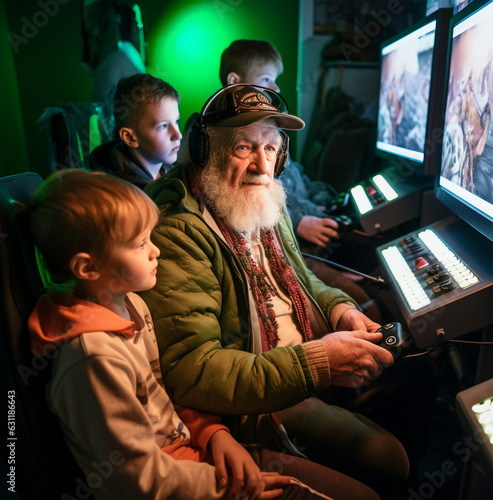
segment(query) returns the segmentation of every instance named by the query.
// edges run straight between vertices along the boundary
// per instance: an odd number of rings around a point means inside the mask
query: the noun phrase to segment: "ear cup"
[[[189,135],[189,152],[191,160],[196,164],[202,167],[206,165],[209,155],[209,138],[203,126],[200,122],[196,121],[193,125]]]
[[[278,177],[282,174],[286,167],[288,159],[289,145],[289,137],[283,130],[279,129],[282,139],[282,143],[281,148],[278,155],[274,170],[274,177]]]
[[[190,157],[193,162],[201,167],[205,167],[209,157],[210,151],[210,146],[208,134],[205,131],[204,125],[197,119],[193,125],[189,135],[189,151]],[[289,144],[289,137],[282,129],[278,129],[281,135],[282,141],[281,147],[278,155],[274,169],[274,176],[277,177],[281,175],[285,169],[288,160]]]

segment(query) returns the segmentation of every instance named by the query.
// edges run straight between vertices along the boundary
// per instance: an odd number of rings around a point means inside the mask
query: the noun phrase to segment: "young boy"
[[[310,473],[327,489],[340,480],[341,476],[325,468],[314,469],[306,461],[255,447],[248,452],[236,442],[218,417],[183,408],[175,409],[163,386],[157,345],[151,317],[143,300],[134,293],[152,288],[156,281],[158,249],[149,238],[158,218],[158,208],[143,191],[130,183],[103,173],[75,169],[59,171],[51,175],[38,190],[29,209],[32,235],[52,279],[61,284],[40,297],[29,319],[32,350],[45,356],[57,349],[47,393],[50,408],[58,417],[68,446],[83,472],[96,500],[153,499],[179,498],[184,499],[255,498],[266,500],[277,498],[301,498],[311,500],[328,498],[290,477],[270,472],[260,472],[256,462],[265,469],[297,472],[301,479],[311,480]]]
[[[221,55],[220,70],[220,79],[223,86],[241,83],[248,83],[269,88],[277,92],[280,90],[276,82],[277,77],[283,72],[283,64],[281,56],[273,44],[264,40],[242,40],[235,40]]]
[[[176,160],[182,136],[178,124],[180,116],[178,107],[180,97],[178,93],[170,84],[148,74],[137,74],[120,80],[117,86],[113,102],[113,112],[115,120],[115,131],[120,139],[100,145],[92,152],[90,158],[90,169],[109,172],[134,184],[143,189],[146,184],[165,173]]]

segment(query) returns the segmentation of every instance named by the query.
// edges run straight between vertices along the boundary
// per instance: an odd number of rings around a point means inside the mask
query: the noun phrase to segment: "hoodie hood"
[[[31,346],[35,354],[39,356],[44,356],[61,345],[85,333],[100,332],[109,332],[123,335],[129,338],[133,336],[136,330],[140,330],[142,320],[129,299],[124,301],[132,318],[138,318],[139,326],[133,321],[126,320],[105,307],[95,303],[57,292],[48,292],[39,298],[28,320],[28,328],[31,340]]]
[[[187,210],[194,212],[198,212],[199,206],[195,199],[187,192],[186,183],[187,168],[182,165],[175,165],[172,169],[163,176],[150,183],[146,186],[145,191],[156,204],[159,208],[161,212],[167,214],[169,210],[174,208],[179,209],[179,206],[183,204]]]
[[[129,182],[143,189],[153,178],[149,171],[141,164],[131,157],[128,152],[128,147],[120,140],[106,142],[94,149],[90,156],[90,168],[93,170],[100,170],[112,174]]]

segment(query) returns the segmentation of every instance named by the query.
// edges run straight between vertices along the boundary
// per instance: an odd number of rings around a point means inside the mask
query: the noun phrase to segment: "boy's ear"
[[[73,256],[70,261],[69,266],[72,273],[76,279],[81,280],[85,280],[92,281],[97,279],[101,276],[90,254],[84,252],[80,252]]]
[[[227,84],[230,85],[235,84],[242,83],[240,76],[236,73],[234,72],[230,72],[227,76]]]
[[[137,138],[134,132],[131,128],[126,127],[122,127],[119,131],[119,135],[122,141],[128,146],[133,148],[137,148],[139,145]]]

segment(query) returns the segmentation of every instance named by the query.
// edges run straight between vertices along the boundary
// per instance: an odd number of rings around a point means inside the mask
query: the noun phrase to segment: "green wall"
[[[39,128],[36,123],[45,108],[58,102],[75,101],[86,101],[90,99],[91,79],[81,66],[82,44],[80,33],[80,17],[81,1],[77,0],[5,0],[6,13],[10,39],[4,39],[3,43],[7,43],[10,47],[15,68],[30,169],[39,173],[44,177],[48,174],[48,144],[44,134]]]
[[[19,96],[12,52],[8,40],[8,30],[4,3],[0,1],[0,34],[2,41],[0,45],[0,61],[2,61],[2,76],[0,79],[0,129],[2,150],[0,162],[0,176],[5,176],[29,170],[27,151]]]
[[[298,0],[276,0],[269,2],[262,0],[170,0],[164,1],[140,0],[148,48],[148,72],[166,80],[175,86],[182,96],[181,112],[183,125],[190,114],[200,109],[205,101],[220,85],[218,73],[220,53],[234,40],[240,38],[260,38],[269,40],[277,46],[284,59],[285,71],[278,81],[292,112],[296,112],[296,91],[298,12]],[[2,14],[0,32],[3,36],[1,58],[7,62],[7,76],[2,83],[2,111],[5,106],[9,113],[9,146],[14,152],[15,163],[5,159],[5,164],[12,165],[13,171],[2,168],[1,175],[28,170],[37,171],[44,177],[49,173],[47,139],[36,123],[45,108],[59,102],[90,101],[92,78],[81,66],[82,42],[80,32],[81,0],[5,0],[6,19]]]
[[[219,1],[187,0],[189,1],[148,2],[145,9],[154,23],[147,22],[148,27],[147,31],[149,67],[148,71],[172,83],[182,95],[181,113],[185,119],[192,113],[200,110],[205,101],[221,86],[219,78],[219,64],[221,52],[233,41],[242,38],[255,38],[269,40],[277,47],[283,57],[285,70],[278,83],[293,113],[296,106],[296,85],[298,30],[298,1],[231,0]]]

